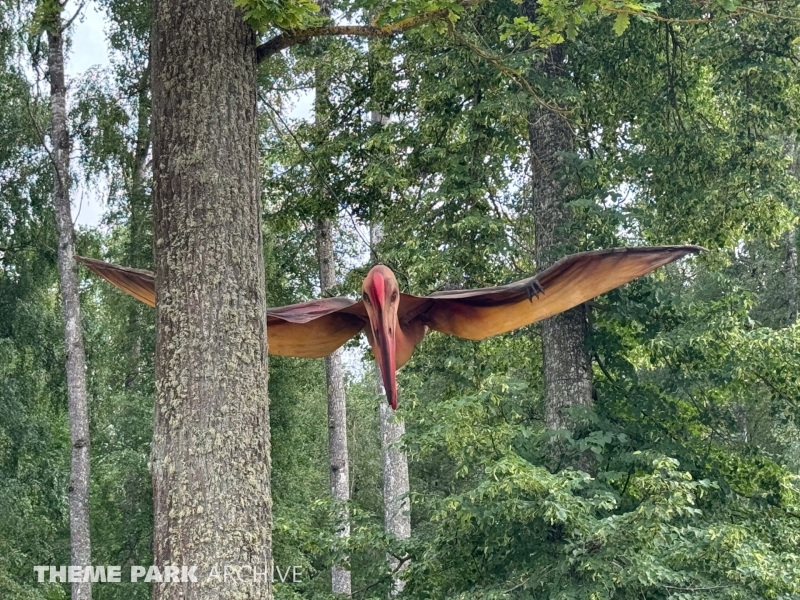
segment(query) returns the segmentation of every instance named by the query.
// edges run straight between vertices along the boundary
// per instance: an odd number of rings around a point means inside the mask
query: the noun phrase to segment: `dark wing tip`
[[[356,305],[361,303],[346,297],[331,297],[329,298],[322,298],[300,303],[278,307],[267,308],[267,316],[277,318],[287,322],[296,323],[305,323],[332,313],[337,312],[357,313]]]
[[[662,249],[668,251],[683,251],[688,254],[691,253],[697,253],[708,252],[708,249],[702,246],[690,244],[685,245],[677,245],[654,247],[641,247],[644,249]]]
[[[75,260],[83,264],[90,270],[97,275],[128,294],[150,306],[155,306],[155,291],[154,274],[150,271],[120,266],[95,259],[74,255]]]
[[[155,275],[152,271],[130,267],[121,266],[101,260],[77,255],[73,255],[73,258],[77,261],[83,264],[88,268],[96,272],[95,269],[100,270],[113,270],[120,271],[132,274],[135,274],[155,279]]]
[[[84,257],[79,255],[73,255],[73,257],[76,261],[85,265],[88,267],[94,263],[103,262],[88,257]]]
[[[563,257],[555,262],[545,271],[537,274],[538,278],[549,272],[555,271],[571,263],[600,256],[629,255],[641,254],[650,255],[666,254],[671,255],[677,253],[681,255],[671,260],[675,260],[689,254],[695,254],[709,251],[705,248],[698,245],[667,245],[663,246],[637,246],[623,247],[586,251],[580,252]]]

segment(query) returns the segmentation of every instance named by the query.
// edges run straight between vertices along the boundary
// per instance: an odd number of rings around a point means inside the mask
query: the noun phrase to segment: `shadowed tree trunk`
[[[137,123],[136,138],[131,158],[128,187],[129,205],[129,216],[131,229],[128,253],[131,266],[142,268],[149,268],[152,262],[152,246],[143,243],[152,227],[152,208],[146,188],[147,176],[147,161],[150,150],[150,114],[151,110],[150,97],[150,75],[149,68],[142,74],[138,84],[139,88],[137,103]]]
[[[66,92],[64,65],[62,20],[59,15],[54,15],[54,22],[47,34],[49,51],[48,66],[50,85],[51,129],[51,154],[54,170],[54,207],[58,238],[57,254],[65,329],[66,371],[71,449],[71,470],[68,490],[70,521],[71,565],[91,566],[91,550],[89,520],[89,491],[90,467],[89,422],[87,401],[85,355],[81,327],[77,266],[74,260],[74,236],[70,197],[70,159],[71,143],[67,127]],[[88,600],[92,597],[91,582],[73,582],[72,587],[72,600]]]
[[[786,285],[787,305],[787,321],[790,326],[797,322],[798,314],[798,274],[797,229],[793,227],[784,234],[784,269]],[[795,178],[800,177],[800,150],[795,143],[790,143],[789,147],[792,157],[792,162],[789,168],[789,173]]]
[[[153,253],[152,244],[152,208],[146,188],[147,172],[147,161],[150,149],[150,77],[148,68],[143,71],[138,83],[137,106],[137,122],[136,137],[126,177],[128,201],[129,239],[126,264],[137,268],[151,269]],[[142,369],[141,359],[142,325],[146,319],[152,318],[149,309],[138,302],[130,302],[128,326],[132,343],[128,356],[128,366],[125,384],[128,389],[135,388],[139,382]]]
[[[792,227],[784,236],[784,247],[785,251],[784,268],[786,283],[787,305],[787,318],[789,326],[796,323],[798,315],[798,259],[796,233],[796,229]]]
[[[563,164],[559,153],[573,151],[575,144],[574,131],[564,116],[539,105],[529,115],[529,138],[531,158],[532,210],[535,223],[535,242],[537,271],[542,271],[564,255],[574,251],[576,243],[571,211],[565,204],[575,192],[570,185],[558,179]],[[545,424],[548,429],[573,431],[575,424],[569,413],[571,409],[591,407],[592,403],[592,374],[590,357],[585,348],[587,329],[587,308],[581,305],[542,322],[542,338],[545,390]],[[545,61],[540,66],[540,74],[550,78],[563,76],[563,55],[559,46],[549,48]],[[587,455],[578,459],[573,466],[590,470],[591,464]],[[557,448],[554,454],[558,456],[562,452]]]
[[[339,537],[348,537],[350,533],[349,514],[346,504],[350,499],[349,476],[349,466],[347,442],[347,425],[342,350],[340,348],[325,358],[328,408],[328,433],[331,494],[334,500],[340,504],[341,510],[339,514],[340,526],[338,533]],[[331,221],[327,219],[319,219],[316,224],[317,240],[317,251],[320,273],[321,288],[323,292],[336,286],[334,256],[333,229]],[[332,570],[332,591],[336,594],[351,595],[351,572],[340,565],[333,565]]]
[[[404,423],[391,408],[386,400],[379,370],[376,367],[376,380],[377,392],[380,397],[380,419],[385,529],[391,535],[399,539],[408,539],[411,535],[410,501],[408,496],[410,491],[407,455],[398,445],[405,432]],[[408,563],[401,564],[396,557],[389,555],[387,558],[390,569],[395,574],[391,595],[394,596],[402,592],[405,582],[397,577],[400,570],[407,567]],[[370,243],[374,249],[383,237],[381,225],[373,224],[370,231]],[[371,115],[371,121],[382,124],[389,120],[374,111]]]
[[[200,3],[183,0],[155,0],[151,59],[154,234],[157,305],[156,387],[152,466],[154,493],[154,565],[197,565],[197,584],[153,584],[153,599],[271,599],[271,505],[265,285],[258,175],[255,35],[231,0],[212,0]],[[243,570],[245,582],[223,577],[224,565],[254,565],[255,573]]]

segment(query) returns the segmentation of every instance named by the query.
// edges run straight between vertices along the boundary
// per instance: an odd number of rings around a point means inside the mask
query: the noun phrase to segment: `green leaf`
[[[626,13],[618,13],[615,19],[613,26],[613,30],[617,36],[621,36],[628,27],[630,23],[630,15]]]

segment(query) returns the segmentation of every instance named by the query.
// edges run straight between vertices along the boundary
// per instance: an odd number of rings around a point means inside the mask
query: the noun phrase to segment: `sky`
[[[65,69],[68,79],[77,79],[92,67],[109,67],[110,63],[106,33],[107,19],[93,2],[88,2],[84,7],[82,14],[76,21],[71,30],[72,45],[66,61]],[[104,186],[100,185],[92,190],[81,184],[73,193],[73,217],[77,226],[99,227],[104,211]],[[310,93],[300,94],[291,105],[291,109],[287,116],[289,121],[309,118],[313,100]]]
[[[108,54],[105,30],[105,17],[97,8],[95,4],[90,2],[85,5],[83,11],[83,16],[78,18],[72,28],[71,35],[72,45],[70,53],[66,59],[65,73],[69,81],[79,77],[88,69],[95,66],[105,67],[110,65],[110,59]],[[99,226],[104,210],[103,189],[88,189],[82,184],[73,194],[73,218],[78,226],[84,226],[95,227]]]

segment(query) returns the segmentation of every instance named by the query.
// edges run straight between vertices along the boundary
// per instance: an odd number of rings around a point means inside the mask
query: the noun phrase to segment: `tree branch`
[[[289,47],[305,44],[317,37],[352,36],[371,38],[383,38],[390,37],[429,22],[446,18],[450,12],[450,9],[440,9],[404,19],[395,23],[382,26],[370,25],[321,26],[284,32],[268,40],[257,47],[257,62],[259,63]],[[476,3],[476,0],[468,0],[460,5],[466,7]]]
[[[26,94],[25,99],[27,112],[36,132],[40,142],[47,154],[54,168],[55,175],[60,185],[63,185],[63,179],[62,179],[58,164],[55,158],[47,144],[45,136],[33,112],[30,101],[30,96]]]
[[[406,563],[413,558],[410,554],[400,558],[393,554],[391,555],[398,560],[398,564],[390,572],[371,584],[368,585],[352,593],[353,596],[363,593],[375,587],[388,580],[392,579],[395,574],[397,574]]]
[[[67,21],[60,29],[60,34],[66,31],[80,14],[86,2],[81,2],[80,4],[71,18],[67,20]]]

